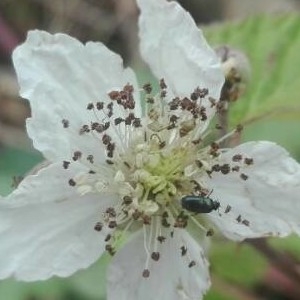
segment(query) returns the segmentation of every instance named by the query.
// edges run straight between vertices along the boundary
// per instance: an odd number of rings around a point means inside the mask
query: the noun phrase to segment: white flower
[[[83,44],[64,34],[51,35],[45,32],[35,31],[29,33],[26,42],[15,50],[13,58],[23,97],[30,101],[32,116],[27,122],[27,129],[36,149],[40,150],[51,164],[23,181],[15,191],[0,202],[0,279],[11,276],[27,281],[46,279],[54,275],[67,276],[94,263],[106,249],[113,257],[108,273],[108,299],[199,299],[210,286],[208,267],[203,248],[208,235],[217,229],[230,239],[241,240],[245,238],[275,235],[284,236],[294,231],[300,234],[299,219],[300,166],[281,147],[269,142],[246,143],[233,149],[218,149],[217,143],[209,144],[207,127],[217,108],[223,77],[218,60],[191,18],[177,3],[158,0],[138,0],[141,14],[139,23],[142,55],[160,81],[160,90],[156,96],[152,94],[150,85],[144,85],[144,91],[140,92],[132,69],[123,69],[122,59],[100,43]],[[117,246],[127,233],[132,236],[120,250]],[[142,105],[146,107],[146,117],[142,116]],[[183,198],[194,195],[195,199]],[[206,212],[195,214],[196,210]]]

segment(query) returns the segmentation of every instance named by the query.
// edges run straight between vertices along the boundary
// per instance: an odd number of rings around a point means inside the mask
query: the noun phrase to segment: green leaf
[[[299,119],[300,115],[300,99],[299,95],[300,77],[300,16],[291,14],[280,16],[268,16],[266,15],[253,17],[237,23],[227,23],[209,27],[204,30],[210,44],[216,46],[225,44],[244,51],[249,58],[251,64],[252,70],[251,80],[244,95],[238,101],[232,105],[230,112],[230,121],[232,125],[239,123],[247,123],[254,119],[259,119],[264,117],[279,118]]]

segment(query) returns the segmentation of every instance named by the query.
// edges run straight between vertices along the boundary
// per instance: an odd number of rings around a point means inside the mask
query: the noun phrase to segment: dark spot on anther
[[[68,169],[70,164],[70,162],[68,161],[63,161],[63,167],[64,169]]]
[[[87,173],[92,174],[96,174],[96,172],[92,170],[91,170]]]
[[[69,179],[69,182],[68,180],[69,185],[73,187],[74,185],[75,187],[76,183],[73,179]]]
[[[112,165],[114,164],[114,162],[108,159],[106,161],[107,164]]]
[[[101,222],[97,222],[94,227],[94,231],[95,230],[99,232],[102,230],[103,226],[103,224]]]
[[[65,119],[63,119],[62,122],[64,128],[68,128],[69,126],[69,121]]]
[[[185,246],[181,246],[180,250],[181,248],[181,256],[185,256],[187,252],[187,247]]]
[[[188,267],[191,268],[196,265],[196,262],[192,260],[189,264]]]
[[[158,261],[160,257],[160,253],[158,252],[152,252],[151,257],[154,261]]]
[[[246,181],[248,178],[248,176],[246,174],[242,173],[241,172],[240,177],[241,179]]]
[[[142,276],[145,278],[149,278],[150,274],[150,273],[149,269],[144,269],[146,270],[143,270]]]

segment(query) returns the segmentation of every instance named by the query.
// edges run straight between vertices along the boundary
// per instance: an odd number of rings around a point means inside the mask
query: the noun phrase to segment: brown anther
[[[160,96],[161,98],[165,98],[167,94],[167,91],[166,90],[162,90],[160,93]]]
[[[223,128],[220,124],[216,124],[215,127],[218,131],[219,130],[223,129]]]
[[[196,160],[195,163],[198,168],[202,168],[203,166],[203,162],[202,164],[201,160]]]
[[[107,234],[104,240],[106,242],[108,242],[111,238],[111,234]]]
[[[146,102],[150,104],[154,104],[155,101],[153,97],[147,97],[146,100]]]
[[[245,164],[248,165],[252,165],[254,162],[255,161],[251,158],[245,158],[244,161]]]
[[[166,228],[169,228],[170,227],[170,223],[168,222],[167,218],[162,218],[161,221],[162,226]]]
[[[242,222],[243,225],[248,226],[250,225],[250,222],[248,220],[244,219]]]
[[[124,91],[131,94],[132,92],[133,94],[134,90],[133,85],[127,84],[126,84],[123,89],[123,91]]]
[[[214,230],[210,228],[206,233],[206,236],[209,237],[214,235]]]
[[[238,218],[237,216],[236,220],[239,224],[242,220],[242,219],[241,215],[238,215]]]
[[[177,98],[171,99],[173,100],[169,102],[168,105],[170,106],[170,110],[174,110],[178,109],[179,105],[181,101],[180,101],[179,97],[175,97]]]
[[[115,119],[114,122],[115,125],[119,125],[120,123],[124,122],[124,119],[120,117],[119,117]]]
[[[163,141],[159,143],[159,148],[161,149],[165,147],[166,146],[166,142],[164,141]]]
[[[216,164],[211,167],[211,171],[216,172],[220,172],[221,170],[221,166],[218,164]]]
[[[69,179],[68,183],[70,183],[68,184],[73,187],[77,184],[76,183],[73,179]]]
[[[136,118],[132,121],[134,122],[132,123],[135,128],[141,127],[142,126],[141,123],[141,119],[140,118]]]
[[[70,162],[68,161],[63,161],[63,167],[64,169],[68,169],[68,168],[70,164]]]
[[[87,173],[92,174],[96,174],[96,172],[92,170],[91,170]]]
[[[145,278],[149,278],[150,274],[150,273],[149,269],[144,269],[146,270],[143,270],[142,276]]]
[[[243,157],[242,156],[241,154],[236,154],[232,157],[232,161],[237,162],[241,161]]]
[[[240,167],[238,166],[234,166],[234,168],[233,166],[231,170],[235,172],[239,172],[240,171]]]
[[[212,107],[216,106],[217,102],[217,100],[211,97],[208,98],[208,99],[211,104],[211,108]]]
[[[149,94],[152,92],[152,85],[149,83],[147,83],[143,85],[143,88],[146,93]]]
[[[196,262],[192,260],[189,264],[188,267],[191,268],[196,265]]]
[[[140,211],[136,210],[132,213],[132,217],[134,220],[138,220],[142,215],[142,213]]]
[[[104,129],[107,130],[110,126],[110,122],[105,122],[104,125]]]
[[[185,256],[187,252],[187,247],[185,246],[181,246],[180,250],[181,248],[181,256]]]
[[[115,221],[111,221],[108,223],[108,227],[112,229],[116,228],[117,226],[117,222]]]
[[[112,207],[108,207],[110,208],[107,208],[105,212],[109,215],[109,217],[113,218],[116,217],[117,214],[116,213],[115,209]]]
[[[82,156],[82,153],[79,151],[75,151],[73,154],[72,160],[73,159],[75,161],[79,160]]]
[[[88,125],[84,125],[80,128],[79,133],[81,136],[82,134],[90,132],[89,126]]]
[[[110,91],[112,92],[108,93],[108,97],[109,96],[111,100],[117,100],[120,96],[120,92],[118,91]]]
[[[146,225],[150,225],[151,223],[151,217],[148,215],[143,214],[142,216],[143,224]]]
[[[97,102],[96,105],[97,110],[102,110],[104,106],[104,102]]]
[[[124,196],[123,199],[123,204],[126,205],[130,205],[133,201],[133,199],[129,196]]]
[[[157,236],[157,240],[161,243],[163,243],[166,239],[166,237],[162,236]]]
[[[107,159],[106,162],[107,164],[112,165],[115,163],[111,160]]]
[[[88,103],[87,106],[87,110],[91,110],[94,109],[94,104],[92,103]]]
[[[230,165],[229,164],[225,164],[221,166],[220,169],[221,173],[225,175],[229,173],[231,170]]]
[[[92,155],[88,155],[87,158],[87,159],[92,165],[94,162],[94,156]]]
[[[232,207],[229,205],[228,204],[224,212],[225,213],[229,213],[231,211]]]
[[[194,91],[190,96],[191,100],[196,101],[199,97],[198,93],[197,93]]]
[[[176,123],[179,117],[175,115],[172,115],[170,118],[170,122],[172,123]]]
[[[97,222],[94,227],[94,231],[95,230],[99,232],[102,230],[103,226],[103,224],[101,222]]]
[[[104,145],[108,145],[111,141],[112,140],[110,136],[106,134],[104,134],[102,138],[102,141]]]
[[[200,138],[195,140],[194,140],[191,142],[195,145],[197,145],[201,143],[202,141],[202,139]]]
[[[158,261],[160,257],[160,253],[158,252],[152,252],[151,257],[154,261]]]
[[[246,174],[242,173],[241,172],[240,177],[241,179],[246,181],[248,178],[248,176]]]
[[[161,79],[160,80],[159,85],[161,89],[166,89],[167,87],[167,86],[163,78]]]
[[[65,119],[63,119],[62,122],[64,128],[68,128],[69,126],[69,121]]]
[[[208,95],[209,91],[207,88],[200,89],[198,88],[199,97],[202,98],[206,97]]]
[[[107,244],[105,247],[105,249],[112,257],[115,253],[115,250],[111,245]]]

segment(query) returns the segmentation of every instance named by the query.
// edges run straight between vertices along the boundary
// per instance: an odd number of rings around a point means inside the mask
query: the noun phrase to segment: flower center
[[[195,212],[202,215],[219,210],[220,203],[209,196],[207,181],[213,172],[219,172],[225,175],[231,172],[239,172],[239,165],[219,164],[219,156],[222,152],[219,148],[219,142],[231,135],[231,133],[214,143],[205,142],[210,132],[206,130],[208,117],[206,107],[218,108],[218,102],[209,97],[209,90],[197,88],[189,97],[180,98],[176,97],[166,102],[167,88],[165,82],[160,80],[160,92],[154,97],[151,93],[152,89],[151,85],[144,85],[146,113],[145,117],[136,116],[134,110],[136,105],[133,95],[134,91],[132,86],[128,84],[120,91],[111,91],[108,95],[110,100],[107,105],[103,102],[91,103],[87,104],[87,109],[93,118],[87,122],[77,131],[81,137],[88,135],[100,143],[99,148],[93,150],[98,151],[101,147],[106,158],[97,165],[97,153],[84,153],[80,151],[75,151],[71,160],[82,163],[91,170],[87,173],[80,174],[68,180],[70,185],[76,187],[80,194],[99,193],[99,200],[107,194],[118,196],[120,201],[113,203],[102,212],[102,217],[95,226],[95,231],[101,231],[104,226],[112,232],[105,236],[108,252],[113,255],[119,239],[118,234],[119,230],[125,233],[129,230],[143,227],[145,239],[145,250],[148,256],[146,264],[144,277],[149,276],[148,264],[151,257],[156,262],[159,258],[159,247],[168,237],[172,237],[177,229],[187,228],[189,219],[206,235],[212,235],[213,231],[206,222],[204,217],[195,216]],[[223,213],[228,214],[232,208],[228,207],[222,207]],[[69,128],[69,121],[64,119],[62,123],[64,128]],[[231,158],[237,164],[242,160],[241,156]],[[65,169],[69,168],[70,162],[65,160],[63,165]],[[189,260],[188,267],[194,266],[193,260]],[[181,250],[186,253],[186,245],[182,245]],[[247,176],[242,173],[241,178],[247,181]],[[252,160],[248,158],[247,164],[252,164]],[[236,221],[242,223],[241,215]]]

